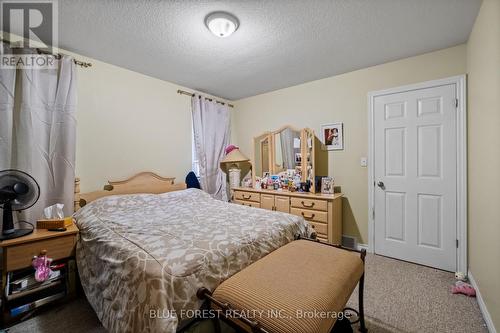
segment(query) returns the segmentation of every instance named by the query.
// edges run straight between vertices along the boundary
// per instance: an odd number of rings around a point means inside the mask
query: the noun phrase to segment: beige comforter
[[[205,286],[212,290],[226,279],[267,254],[293,240],[295,235],[309,236],[313,230],[301,217],[228,203],[215,200],[201,190],[189,189],[157,195],[146,194],[113,196],[100,199],[87,205],[75,214],[80,233],[76,251],[78,270],[86,296],[103,324],[110,332],[175,332],[179,322],[194,314],[185,311],[199,309],[201,302],[195,297],[198,287]]]

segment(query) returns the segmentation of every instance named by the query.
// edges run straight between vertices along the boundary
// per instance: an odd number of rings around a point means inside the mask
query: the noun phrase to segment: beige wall
[[[329,175],[335,177],[336,184],[341,185],[345,198],[343,207],[344,221],[344,234],[356,236],[361,243],[368,243],[368,168],[360,166],[360,158],[368,155],[368,127],[367,93],[371,91],[466,73],[466,48],[464,44],[454,47],[340,75],[236,101],[235,126],[236,140],[245,154],[251,154],[251,138],[264,131],[275,129],[285,124],[291,124],[298,127],[310,127],[318,133],[321,124],[336,122],[340,121],[344,123],[345,151],[329,152]]]
[[[164,176],[174,176],[179,181],[184,181],[184,177],[191,168],[192,147],[191,142],[191,109],[189,96],[176,94],[177,89],[191,90],[128,70],[95,60],[76,55],[75,57],[92,62],[94,66],[86,69],[78,68],[77,157],[77,174],[81,179],[81,192],[101,189],[106,180],[122,179],[144,170],[150,170]]]
[[[500,145],[500,0],[484,0],[467,45],[468,93],[468,148],[469,228],[469,260],[470,270],[479,287],[482,296],[495,325],[498,331],[500,327]]]

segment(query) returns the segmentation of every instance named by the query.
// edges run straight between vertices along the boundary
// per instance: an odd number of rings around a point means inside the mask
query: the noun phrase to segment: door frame
[[[460,75],[447,78],[429,81],[386,89],[377,91],[368,92],[368,205],[368,251],[374,254],[375,244],[375,208],[374,204],[375,190],[374,167],[375,169],[374,124],[374,101],[376,97],[391,94],[405,92],[413,90],[435,87],[452,84],[456,84],[456,94],[458,102],[456,123],[457,137],[457,202],[457,232],[456,239],[458,240],[457,255],[457,272],[462,272],[466,274],[468,270],[467,249],[467,116],[466,75]]]

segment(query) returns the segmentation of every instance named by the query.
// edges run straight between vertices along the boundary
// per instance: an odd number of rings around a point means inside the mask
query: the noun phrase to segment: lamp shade
[[[229,152],[223,159],[220,163],[221,168],[223,171],[227,173],[227,169],[231,167],[233,164],[236,168],[236,163],[244,162],[248,162],[250,158],[248,158],[244,155],[236,148]]]
[[[249,160],[250,159],[243,154],[242,154],[239,149],[233,149],[230,153],[225,156],[221,162],[221,164],[232,163],[244,162],[248,162]]]

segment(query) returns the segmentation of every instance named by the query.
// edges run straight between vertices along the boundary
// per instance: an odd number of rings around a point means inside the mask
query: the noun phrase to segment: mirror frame
[[[306,158],[305,163],[303,163],[302,168],[302,180],[304,183],[307,179],[307,155],[308,145],[307,147],[308,136],[310,136],[312,141],[311,142],[311,149],[310,162],[312,169],[312,176],[313,178],[311,182],[310,191],[311,192],[315,193],[315,176],[316,172],[315,159],[316,161],[315,154],[315,135],[314,130],[305,127],[302,131],[302,135],[301,139],[305,144],[301,145],[301,153],[304,160],[304,155]]]
[[[273,145],[272,134],[270,131],[266,131],[257,136],[253,137],[252,144],[253,157],[251,162],[252,166],[252,187],[255,183],[256,171],[257,171],[256,164],[256,158],[255,160],[256,152],[255,148],[256,146],[256,140],[260,139],[259,143],[267,139],[269,142],[269,153],[268,151],[269,167],[268,165],[271,174],[272,169],[273,157]],[[262,151],[261,154],[262,156]]]

